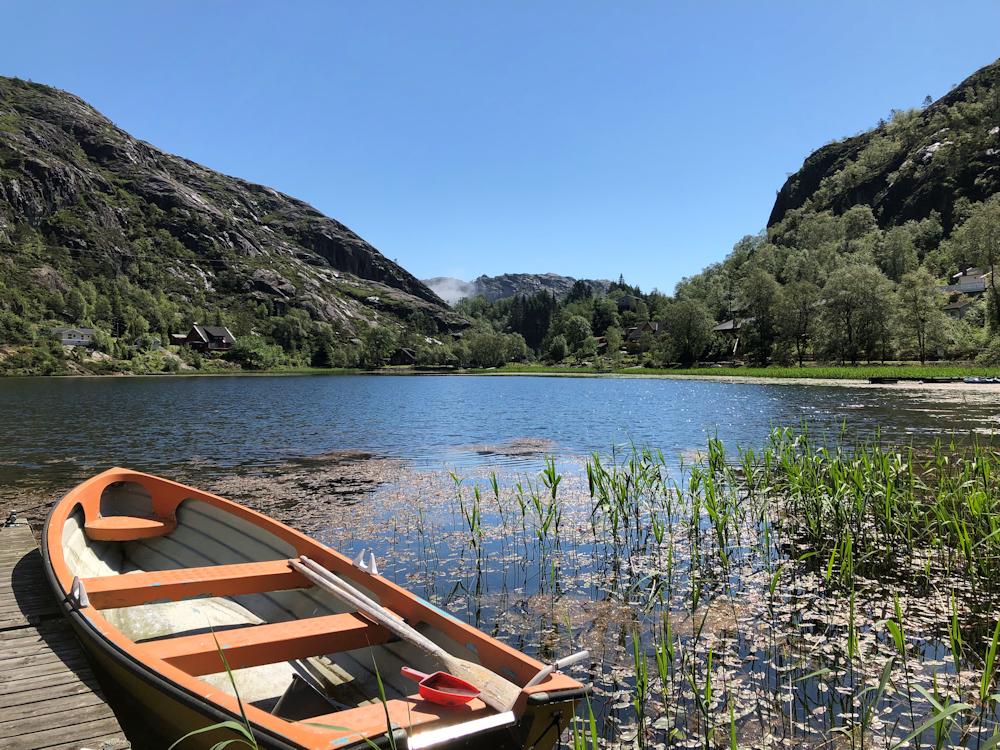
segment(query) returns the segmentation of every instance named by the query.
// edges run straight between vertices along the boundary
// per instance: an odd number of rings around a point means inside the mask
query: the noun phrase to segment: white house
[[[87,347],[92,346],[95,330],[90,328],[72,327],[57,327],[52,331],[58,338],[61,345],[66,346],[83,346]]]
[[[942,291],[947,293],[978,294],[985,292],[989,280],[990,272],[980,268],[971,267],[960,271],[951,276],[949,285],[942,287]]]

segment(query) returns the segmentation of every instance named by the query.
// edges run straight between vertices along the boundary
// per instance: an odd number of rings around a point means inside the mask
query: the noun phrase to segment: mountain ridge
[[[392,322],[402,328],[415,313],[428,317],[439,331],[460,330],[466,324],[429,288],[338,220],[328,217],[307,203],[268,187],[212,170],[183,157],[172,155],[126,133],[78,96],[40,84],[0,76],[0,255],[15,280],[15,293],[31,296],[25,280],[40,266],[51,267],[61,291],[91,280],[103,287],[102,278],[124,276],[137,287],[163,292],[178,308],[177,317],[202,310],[237,317],[246,316],[249,304],[267,306],[269,315],[288,309],[299,309],[346,341],[379,322]],[[38,311],[39,316],[76,323],[52,307]]]
[[[932,211],[937,212],[947,234],[956,221],[956,205],[962,201],[979,202],[1000,191],[1000,58],[972,73],[946,94],[920,110],[894,111],[892,118],[863,133],[827,144],[807,155],[801,168],[789,176],[779,191],[766,225],[770,228],[780,223],[791,211],[804,208],[841,214],[855,205],[869,205],[882,229],[929,217]]]

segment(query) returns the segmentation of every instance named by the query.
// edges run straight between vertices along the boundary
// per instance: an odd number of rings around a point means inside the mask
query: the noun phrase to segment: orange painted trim
[[[304,554],[347,580],[363,585],[385,606],[400,614],[412,624],[426,622],[457,642],[474,646],[484,666],[508,677],[513,672],[515,682],[523,684],[543,667],[540,662],[441,612],[387,579],[361,571],[346,557],[311,538],[265,515],[215,495],[155,476],[120,468],[113,468],[86,480],[72,490],[51,509],[47,526],[45,544],[52,572],[61,590],[56,593],[63,599],[69,593],[73,578],[62,548],[64,525],[77,507],[83,510],[85,519],[100,517],[100,494],[109,484],[122,481],[136,482],[146,488],[153,500],[153,513],[158,516],[173,517],[179,504],[189,498],[204,502],[264,529],[291,545],[299,556]],[[77,611],[110,646],[195,698],[212,703],[235,718],[239,716],[239,707],[235,698],[171,664],[148,653],[109,623],[92,604]],[[263,730],[286,738],[288,742],[310,750],[323,750],[384,733],[385,725],[365,727],[346,723],[339,718],[362,721],[366,714],[337,713],[333,725],[351,727],[346,731],[316,728],[283,720],[248,704],[245,708],[248,719]],[[556,672],[539,685],[525,691],[514,710],[519,715],[524,711],[529,693],[570,691],[582,688],[579,682]],[[423,723],[438,720],[452,710],[423,703],[420,710]],[[418,725],[401,717],[397,722],[404,727]]]
[[[351,650],[389,642],[390,636],[387,630],[355,614],[346,613],[315,617],[300,620],[250,626],[213,633],[163,639],[139,645],[139,653],[151,658],[158,658],[192,675],[212,674],[225,670],[217,649],[221,647],[231,668],[238,669]]]
[[[311,583],[302,575],[290,567],[287,559],[281,560],[178,569],[85,578],[82,580],[92,606],[99,609],[137,606],[153,602],[174,601],[199,597],[223,597],[311,587]]]
[[[130,541],[164,536],[176,530],[176,520],[170,517],[107,516],[85,520],[85,533],[89,538],[99,541]]]

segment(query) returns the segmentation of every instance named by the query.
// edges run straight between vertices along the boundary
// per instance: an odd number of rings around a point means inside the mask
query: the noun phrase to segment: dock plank
[[[81,722],[71,726],[47,729],[6,739],[5,750],[47,750],[58,747],[76,748],[89,747],[95,737],[113,736],[118,726],[115,718],[86,722]]]
[[[25,526],[0,527],[0,689],[0,747],[11,750],[77,750],[84,747],[126,749],[130,747],[112,710],[107,704],[82,650],[51,591],[44,575],[42,559],[29,528]]]

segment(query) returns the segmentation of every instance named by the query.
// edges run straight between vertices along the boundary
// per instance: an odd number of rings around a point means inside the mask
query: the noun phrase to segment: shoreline
[[[3,375],[0,379],[92,379],[145,378],[170,379],[180,377],[263,377],[367,375],[383,377],[456,376],[584,378],[707,381],[735,384],[821,386],[949,392],[990,393],[1000,394],[1000,383],[924,382],[915,380],[892,383],[871,383],[866,375],[859,373],[858,377],[785,376],[747,375],[730,372],[707,372],[703,374],[684,372],[673,373],[660,371],[606,371],[558,369],[518,370],[489,369],[485,370],[419,370],[407,367],[366,370],[353,368],[333,369],[308,368],[283,370],[216,372],[190,372],[141,374],[127,373],[105,374],[25,375]]]
[[[703,380],[735,384],[836,386],[858,388],[990,393],[1000,394],[1000,383],[966,383],[962,382],[942,383],[911,381],[906,381],[895,383],[870,383],[867,378],[788,377],[726,374],[707,374],[703,375],[654,373],[629,373],[611,372],[607,373],[513,372],[503,372],[498,371],[490,373],[457,373],[471,375],[557,377],[643,379],[654,379],[696,381]]]

